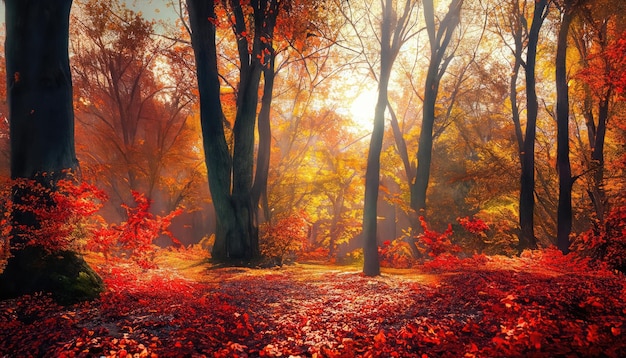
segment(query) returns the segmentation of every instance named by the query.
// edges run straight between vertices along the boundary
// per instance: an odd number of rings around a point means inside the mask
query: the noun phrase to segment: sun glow
[[[354,126],[360,130],[367,131],[371,131],[373,126],[374,112],[378,94],[376,89],[364,89],[359,92],[352,102],[349,108],[349,112]]]

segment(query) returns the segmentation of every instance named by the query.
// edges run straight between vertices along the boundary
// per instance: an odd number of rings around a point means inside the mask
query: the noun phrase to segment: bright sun
[[[359,92],[359,93],[352,102],[349,108],[350,115],[355,127],[356,127],[360,130],[371,131],[373,126],[374,111],[375,109],[377,98],[377,90],[373,89],[366,89]]]

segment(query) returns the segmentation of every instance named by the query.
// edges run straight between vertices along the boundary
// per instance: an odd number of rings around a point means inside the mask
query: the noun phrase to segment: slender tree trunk
[[[363,212],[364,258],[363,273],[367,276],[376,276],[380,274],[380,264],[378,252],[377,233],[377,207],[380,178],[380,161],[384,132],[384,115],[388,102],[388,85],[394,57],[390,43],[393,17],[392,0],[386,0],[383,6],[383,16],[381,26],[381,64],[378,88],[378,96],[374,114],[374,120],[368,155],[365,182],[364,208]]]
[[[6,0],[6,65],[11,145],[11,177],[33,179],[54,191],[56,180],[67,177],[67,172],[78,167],[74,144],[74,119],[71,76],[68,53],[70,0],[45,1],[41,0]],[[51,292],[56,299],[63,303],[68,303],[95,298],[103,289],[102,281],[80,256],[69,250],[49,254],[44,248],[44,237],[30,238],[35,240],[35,244],[30,244],[26,238],[21,238],[19,230],[14,230],[10,250],[11,256],[0,278],[0,299],[41,291]],[[38,225],[35,218],[17,210],[12,213],[12,221],[19,225]],[[20,202],[27,189],[15,189],[13,195],[14,202]]]
[[[537,242],[534,232],[534,199],[535,177],[535,164],[534,151],[536,132],[536,126],[538,111],[538,103],[536,91],[536,80],[535,73],[537,48],[539,37],[539,32],[548,8],[548,0],[536,0],[535,5],[532,23],[529,33],[528,40],[526,65],[525,69],[527,102],[527,119],[523,150],[520,154],[521,158],[520,196],[519,205],[520,235],[518,249],[520,252],[525,249],[533,249],[537,248]]]
[[[567,44],[569,28],[572,18],[572,11],[566,7],[563,12],[557,43],[556,66],[556,81],[557,103],[556,111],[557,121],[557,167],[559,178],[559,197],[557,217],[557,247],[566,255],[569,251],[570,242],[569,237],[571,232],[572,224],[572,205],[571,201],[573,180],[571,174],[569,139],[569,101],[566,64],[567,52]]]
[[[603,186],[604,180],[604,146],[606,130],[606,126],[608,119],[611,94],[610,90],[599,96],[598,102],[597,119],[597,126],[594,111],[594,98],[592,90],[588,84],[584,84],[584,89],[585,97],[583,103],[583,113],[587,130],[587,136],[591,154],[590,170],[593,174],[590,185],[587,190],[595,212],[596,218],[600,223],[604,222],[607,202],[605,191]],[[589,67],[587,59],[589,55],[587,45],[586,34],[578,33],[576,41],[577,48],[579,55],[583,60],[583,67]],[[595,42],[599,44],[603,50],[606,46],[606,26],[601,26],[595,34],[598,38]]]
[[[609,114],[611,91],[607,92],[604,98],[600,99],[598,111],[598,123],[593,141],[590,141],[593,145],[591,156],[592,165],[595,167],[593,173],[593,180],[592,197],[597,219],[602,223],[604,221],[607,210],[607,200],[604,188],[604,150],[607,125]]]
[[[390,122],[394,136],[396,147],[402,160],[410,189],[414,181],[414,172],[416,169],[411,165],[407,148],[406,143],[400,129],[397,117],[392,107],[388,104],[388,108],[391,116],[391,120]],[[417,258],[422,255],[416,245],[415,238],[412,236],[405,239],[410,248],[413,257]],[[410,215],[409,219],[411,223],[411,227],[415,230],[415,234],[419,225],[419,221],[414,212]]]
[[[267,198],[267,186],[269,170],[271,149],[271,136],[270,113],[273,92],[274,76],[274,58],[272,57],[268,68],[264,69],[264,89],[260,112],[258,118],[258,123],[259,143],[257,155],[257,164],[252,192],[253,194],[253,203],[255,207],[262,206],[265,221],[270,221],[271,215]]]
[[[437,74],[438,64],[436,67],[432,61],[426,78],[423,108],[423,117],[418,147],[417,158],[417,167],[414,182],[411,188],[411,206],[419,216],[425,216],[426,204],[426,195],[429,182],[432,156],[433,134],[435,115],[435,106],[439,85],[438,79],[436,78]]]
[[[261,203],[265,221],[271,221],[271,215],[267,195],[267,186],[269,170],[271,149],[271,135],[270,114],[273,96],[273,92],[275,75],[275,50],[273,46],[273,38],[275,23],[275,16],[265,21],[262,35],[266,40],[261,42],[260,46],[263,48],[264,58],[262,62],[264,83],[263,95],[261,103],[261,108],[258,117],[258,123],[259,143],[257,155],[257,164],[252,192],[253,198],[253,204],[257,209]],[[271,11],[278,11],[278,1],[271,1],[269,4]]]
[[[330,236],[329,241],[329,258],[331,259],[336,257],[337,245],[337,241],[339,237],[339,224],[343,210],[344,204],[344,192],[342,187],[337,197],[333,203],[333,216],[331,222],[329,233]]]
[[[411,206],[419,216],[424,216],[426,209],[426,197],[429,181],[432,156],[433,134],[434,122],[436,118],[435,108],[440,82],[452,57],[444,58],[446,50],[452,38],[453,33],[459,22],[463,0],[453,0],[445,17],[440,21],[438,30],[436,28],[433,0],[423,0],[424,8],[424,13],[431,51],[431,56],[424,89],[423,118],[418,147],[417,158],[417,166],[415,180],[411,187]]]

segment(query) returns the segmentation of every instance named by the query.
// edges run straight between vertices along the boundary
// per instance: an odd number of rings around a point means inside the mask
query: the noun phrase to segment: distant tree
[[[602,223],[610,206],[606,188],[607,180],[606,170],[607,134],[610,130],[610,123],[618,117],[623,101],[619,96],[619,89],[624,79],[618,75],[625,65],[619,59],[621,54],[613,51],[626,29],[624,18],[626,11],[626,3],[603,0],[590,0],[578,9],[578,15],[571,27],[571,40],[579,58],[580,69],[576,76],[575,95],[578,100],[573,101],[574,108],[580,112],[584,118],[586,130],[586,153],[583,157],[587,173],[581,178],[585,183],[586,191],[594,209],[594,219]]]
[[[44,187],[54,191],[56,182],[66,177],[69,170],[77,169],[74,142],[74,117],[72,101],[72,86],[68,55],[69,17],[72,0],[39,1],[5,0],[7,38],[5,49],[11,144],[11,178],[16,179],[25,178],[34,180]],[[21,210],[13,210],[12,216],[13,233],[9,260],[0,278],[0,299],[44,290],[53,293],[57,299],[67,302],[95,298],[103,288],[101,280],[78,254],[68,250],[48,253],[46,249],[46,237],[27,238],[20,234],[20,226],[32,227],[39,225],[33,215]],[[13,191],[13,203],[21,203],[25,195],[42,195],[42,202],[51,204],[46,190],[29,192],[16,187]]]
[[[185,69],[183,59],[188,46],[176,45],[171,41],[154,37],[154,24],[126,7],[118,0],[96,1],[78,1],[73,20],[71,44],[77,126],[77,149],[83,173],[92,177],[111,197],[110,205],[123,217],[127,215],[119,204],[132,200],[131,191],[139,191],[159,204],[169,202],[169,207],[156,207],[170,212],[183,200],[187,206],[192,205],[191,194],[199,190],[201,182],[201,154],[196,148],[201,135],[192,126],[192,108],[195,98],[192,94],[195,83],[192,72]]]

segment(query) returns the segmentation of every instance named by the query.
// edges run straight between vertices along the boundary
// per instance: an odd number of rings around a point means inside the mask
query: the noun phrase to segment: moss
[[[46,255],[41,248],[27,248],[16,253],[10,258],[4,271],[0,277],[0,298],[9,298],[41,291],[51,293],[55,300],[62,304],[72,304],[77,302],[91,300],[97,298],[104,289],[103,281],[78,253],[67,251]]]

